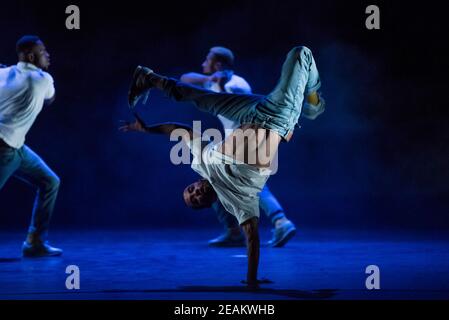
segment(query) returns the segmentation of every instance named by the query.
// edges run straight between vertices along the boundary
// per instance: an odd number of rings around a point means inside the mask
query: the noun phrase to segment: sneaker
[[[232,234],[232,233],[228,231],[216,238],[211,240],[208,242],[209,246],[218,247],[245,247],[246,245],[245,237],[241,233],[237,235]]]
[[[22,252],[24,257],[48,257],[59,256],[61,255],[63,251],[61,249],[52,247],[49,245],[47,241],[43,242],[38,242],[35,244],[31,244],[25,241],[23,244],[22,248]]]
[[[280,226],[272,230],[273,234],[272,240],[268,241],[268,245],[272,247],[281,247],[285,245],[296,233],[296,229],[293,223],[289,221],[287,221]]]
[[[135,70],[133,76],[132,82],[129,89],[128,96],[128,102],[130,109],[134,109],[141,97],[144,96],[144,100],[143,103],[145,104],[149,94],[149,90],[154,86],[148,81],[144,81],[146,80],[146,76],[152,74],[153,70],[142,66],[138,66]]]
[[[304,103],[301,113],[305,118],[312,120],[314,120],[325,111],[325,101],[320,95],[318,105],[313,105],[308,103]]]

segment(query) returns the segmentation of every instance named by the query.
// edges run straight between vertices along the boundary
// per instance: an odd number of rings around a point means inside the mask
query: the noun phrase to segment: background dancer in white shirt
[[[50,221],[54,208],[60,184],[59,178],[45,163],[37,154],[24,144],[26,135],[43,107],[53,102],[55,95],[55,90],[52,76],[44,70],[48,70],[50,63],[50,56],[43,42],[36,36],[23,36],[17,43],[16,47],[19,63],[15,65],[0,69],[0,189],[4,186],[8,179],[13,176],[33,186],[36,190],[36,197],[33,209],[31,222],[26,239],[23,245],[22,250],[24,257],[53,256],[58,256],[62,254],[62,250],[50,246],[46,240]]]

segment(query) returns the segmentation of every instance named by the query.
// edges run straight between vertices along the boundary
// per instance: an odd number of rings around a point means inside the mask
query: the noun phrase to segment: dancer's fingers
[[[144,125],[145,123],[141,117],[136,113],[138,112],[133,112],[134,116],[137,120],[139,122],[143,124]]]

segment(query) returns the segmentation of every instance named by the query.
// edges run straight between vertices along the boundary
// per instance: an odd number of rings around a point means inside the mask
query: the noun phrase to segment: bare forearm
[[[158,134],[163,134],[168,135],[170,136],[173,131],[177,129],[183,129],[187,131],[188,132],[192,132],[192,128],[189,126],[185,124],[173,122],[166,122],[168,123],[164,123],[156,124],[144,127],[143,131],[147,133]]]
[[[252,241],[248,241],[247,251],[248,259],[248,265],[247,280],[248,284],[256,284],[257,282],[258,267],[259,263],[260,245],[260,241],[257,235],[257,239],[253,239]]]
[[[257,285],[257,278],[259,261],[260,247],[260,243],[258,227],[258,222],[257,218],[253,218],[244,224],[242,227],[244,231],[247,238],[247,248],[248,264],[247,281],[248,285]]]
[[[203,85],[207,82],[210,81],[210,77],[202,74],[191,72],[192,73],[187,73],[181,76],[180,81],[182,82],[191,84],[196,85]]]

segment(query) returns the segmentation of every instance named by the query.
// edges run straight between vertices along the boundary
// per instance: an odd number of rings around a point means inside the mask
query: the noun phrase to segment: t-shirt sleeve
[[[45,98],[46,100],[51,99],[54,97],[55,93],[54,81],[52,76],[50,74],[46,73],[45,72],[45,77],[47,81],[47,84]]]
[[[251,94],[251,88],[247,81],[246,80],[242,78],[237,76],[233,76],[233,77],[229,82],[225,84],[225,88],[226,92],[230,93],[239,94]]]

